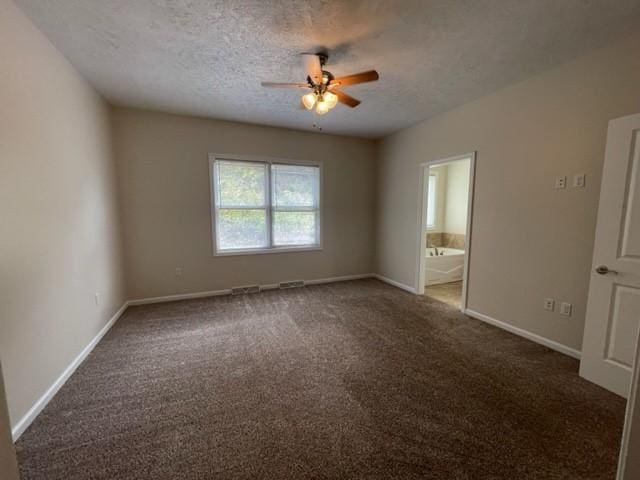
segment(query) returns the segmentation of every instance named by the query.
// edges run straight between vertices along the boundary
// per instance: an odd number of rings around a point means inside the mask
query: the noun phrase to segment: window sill
[[[247,255],[265,254],[288,253],[301,252],[320,251],[324,249],[320,246],[302,246],[298,247],[292,246],[286,247],[279,247],[256,249],[235,250],[231,250],[219,252],[214,252],[213,256],[216,257],[234,256]]]

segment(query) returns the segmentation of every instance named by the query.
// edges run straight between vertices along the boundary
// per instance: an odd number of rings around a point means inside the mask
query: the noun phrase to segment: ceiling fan
[[[353,108],[357,107],[361,102],[338,89],[341,87],[379,80],[379,74],[373,70],[336,78],[331,72],[323,70],[329,56],[325,53],[303,53],[302,55],[307,76],[306,83],[286,83],[262,82],[262,87],[277,88],[291,88],[310,89],[311,91],[302,96],[302,105],[309,110],[315,109],[316,113],[324,115],[339,102]]]

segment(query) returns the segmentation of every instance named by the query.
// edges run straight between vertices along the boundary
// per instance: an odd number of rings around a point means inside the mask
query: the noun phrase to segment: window
[[[320,247],[320,166],[270,161],[261,161],[215,158],[212,161],[212,192],[214,212],[214,233],[215,254],[254,253],[311,249]]]
[[[430,174],[428,181],[428,188],[427,211],[427,228],[431,229],[435,227],[436,217],[436,175]]]

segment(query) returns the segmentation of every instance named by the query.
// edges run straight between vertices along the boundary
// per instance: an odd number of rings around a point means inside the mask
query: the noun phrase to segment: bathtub
[[[425,286],[452,282],[462,280],[464,265],[464,255],[465,251],[451,248],[444,248],[437,247],[438,256],[435,256],[436,248],[427,248],[425,254],[426,254],[425,265]]]

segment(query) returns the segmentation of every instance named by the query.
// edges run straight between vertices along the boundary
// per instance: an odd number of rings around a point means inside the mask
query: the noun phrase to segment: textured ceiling
[[[246,122],[311,130],[320,125],[324,132],[378,138],[561,63],[640,27],[640,0],[314,0],[54,0],[17,0],[18,4],[98,91],[114,104]],[[298,53],[325,47],[331,52],[327,68],[337,76],[375,68],[382,78],[375,83],[346,87],[344,91],[364,101],[358,108],[352,110],[340,105],[323,117],[299,109],[299,92],[295,90],[269,90],[261,88],[260,81],[302,81],[305,77]]]

